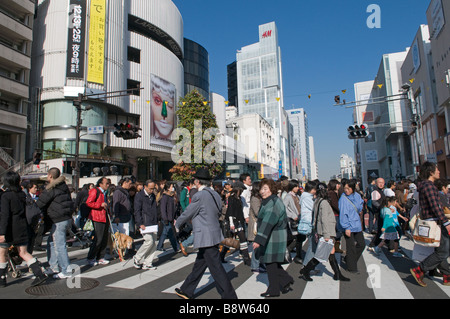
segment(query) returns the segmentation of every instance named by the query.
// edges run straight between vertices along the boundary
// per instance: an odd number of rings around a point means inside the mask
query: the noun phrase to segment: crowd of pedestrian
[[[367,248],[376,255],[380,255],[382,247],[386,245],[394,257],[403,257],[399,241],[402,235],[411,236],[408,222],[413,208],[420,207],[422,217],[437,220],[442,230],[441,246],[410,272],[421,286],[426,285],[423,279],[426,272],[442,276],[445,285],[450,285],[450,272],[447,260],[449,252],[450,211],[448,181],[440,178],[438,166],[428,162],[422,165],[419,180],[386,181],[382,178],[369,178],[369,186],[362,190],[360,182],[352,179],[330,180],[327,184],[317,180],[304,183],[283,176],[277,181],[267,179],[252,181],[249,174],[241,174],[238,180],[228,180],[216,185],[206,169],[200,169],[190,181],[182,183],[149,180],[139,184],[131,178],[124,178],[115,186],[107,177],[100,177],[96,184],[86,184],[73,196],[60,171],[55,168],[48,170],[47,184],[41,187],[35,183],[21,181],[17,173],[10,172],[5,175],[1,195],[0,231],[0,287],[6,287],[8,249],[16,247],[20,256],[28,265],[36,277],[32,285],[42,284],[50,274],[57,279],[71,277],[66,241],[67,234],[84,228],[88,223],[92,225],[92,241],[86,258],[89,266],[105,265],[110,262],[106,257],[109,236],[116,231],[143,241],[138,250],[135,246],[127,250],[127,258],[132,258],[135,268],[141,270],[157,270],[154,261],[156,252],[169,249],[164,244],[167,239],[174,253],[189,254],[196,250],[197,258],[192,272],[176,293],[183,298],[193,298],[195,289],[205,271],[208,267],[223,298],[238,298],[223,268],[227,254],[233,250],[238,252],[246,266],[254,273],[267,273],[269,284],[262,297],[274,297],[291,292],[294,279],[283,269],[282,264],[293,262],[302,265],[299,278],[312,282],[318,264],[328,261],[333,271],[333,280],[350,281],[350,277],[341,272],[341,267],[351,274],[359,274],[358,262],[366,246],[364,232],[374,237]],[[43,250],[47,252],[48,268],[42,273],[42,264],[31,254]],[[42,247],[42,236],[49,231],[47,248]],[[336,257],[336,252],[344,255],[340,264]],[[309,243],[305,252],[302,244]]]

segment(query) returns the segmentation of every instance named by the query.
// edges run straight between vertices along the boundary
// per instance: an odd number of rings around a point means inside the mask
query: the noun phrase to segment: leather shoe
[[[179,243],[181,251],[184,256],[188,256],[188,254],[185,249],[183,245],[181,244],[183,243]]]
[[[266,298],[279,297],[279,295],[274,295],[267,293],[269,292],[265,292],[259,295],[264,298]]]
[[[286,294],[291,291],[293,291],[293,289],[291,287],[291,283],[290,283],[284,287],[281,291],[282,294]]]
[[[193,299],[190,297],[185,293],[178,288],[175,288],[175,291],[178,296],[184,299]]]

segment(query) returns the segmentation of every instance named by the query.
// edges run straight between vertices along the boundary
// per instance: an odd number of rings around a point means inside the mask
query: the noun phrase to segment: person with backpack
[[[125,233],[123,234],[130,235],[130,224],[132,211],[131,210],[131,204],[129,190],[131,188],[132,182],[131,178],[125,177],[119,181],[118,186],[115,190],[113,194],[112,203],[112,210],[113,218],[112,216],[113,228],[114,232]]]
[[[75,200],[75,204],[76,210],[78,213],[76,224],[80,229],[83,229],[90,212],[90,208],[86,206],[86,202],[89,195],[89,191],[96,186],[92,183],[88,183],[90,184],[85,184],[82,188],[78,193]]]
[[[36,277],[30,286],[36,286],[45,282],[48,278],[42,271],[40,262],[29,253],[27,251],[28,238],[26,214],[26,197],[20,186],[20,176],[15,172],[7,172],[3,179],[5,191],[0,193],[1,199],[0,222],[0,289],[7,286],[6,278],[8,265],[7,260],[8,249],[13,245],[18,249],[19,255],[26,263]]]
[[[97,182],[96,187],[89,191],[89,196],[86,202],[86,204],[91,210],[88,217],[92,221],[94,228],[94,238],[87,257],[90,266],[94,266],[98,264],[105,265],[109,263],[104,257],[106,252],[107,242],[108,244],[109,221],[107,214],[108,205],[106,201],[107,200],[106,193],[109,185],[107,177],[101,177]]]
[[[72,225],[72,215],[74,211],[74,205],[69,188],[66,183],[66,179],[58,168],[52,168],[48,171],[47,178],[48,184],[40,195],[36,203],[48,216],[52,222],[50,233],[47,244],[47,254],[50,267],[50,271],[55,273],[53,277],[56,279],[62,279],[70,277],[69,268],[70,263],[66,243],[66,233]]]

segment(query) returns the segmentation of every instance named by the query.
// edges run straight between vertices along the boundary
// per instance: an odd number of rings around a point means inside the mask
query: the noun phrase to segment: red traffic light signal
[[[141,130],[139,127],[134,124],[130,123],[116,123],[114,124],[115,132],[114,130],[114,135],[119,138],[123,138],[124,140],[135,139],[139,137],[141,137],[138,133],[139,130]]]
[[[366,138],[369,134],[368,125],[364,123],[360,125],[355,125],[349,126],[347,130],[348,130],[349,135],[348,136],[349,139],[355,139]]]

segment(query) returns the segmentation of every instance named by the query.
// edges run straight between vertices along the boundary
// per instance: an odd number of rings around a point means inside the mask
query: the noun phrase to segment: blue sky
[[[310,135],[314,137],[316,160],[319,166],[319,179],[326,180],[339,172],[339,156],[345,152],[354,158],[353,142],[347,138],[347,128],[352,122],[352,110],[334,106],[334,96],[340,94],[342,100],[355,101],[353,83],[371,80],[375,78],[383,54],[404,51],[412,42],[420,24],[427,24],[426,13],[430,0],[424,0],[279,0],[275,1],[261,0],[173,0],[183,16],[185,37],[199,43],[208,50],[210,61],[210,90],[227,98],[227,79],[226,66],[235,60],[236,50],[258,41],[258,25],[275,21],[279,32],[279,44],[281,48],[285,109],[301,107],[308,113]],[[381,28],[375,29],[368,28],[366,21],[371,14],[366,12],[370,4],[377,4],[381,10]],[[342,94],[343,89],[347,90],[346,94]]]

